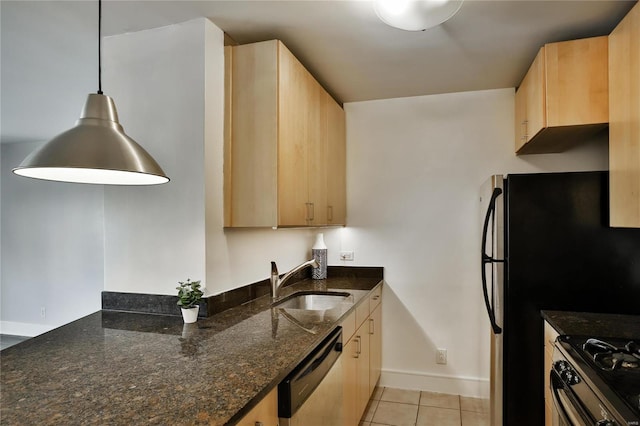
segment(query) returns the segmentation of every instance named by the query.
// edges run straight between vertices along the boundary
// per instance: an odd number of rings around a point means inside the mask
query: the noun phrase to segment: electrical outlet
[[[341,251],[340,254],[340,260],[345,261],[353,261],[354,259],[354,251]]]
[[[436,363],[446,365],[447,363],[447,349],[442,349],[438,348],[436,352]]]
[[[40,315],[42,319],[46,318],[46,309],[44,306],[40,308]]]

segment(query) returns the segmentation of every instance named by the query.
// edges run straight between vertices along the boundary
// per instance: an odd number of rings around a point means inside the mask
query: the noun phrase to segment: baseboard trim
[[[453,376],[432,374],[420,372],[384,369],[381,371],[380,386],[406,389],[410,389],[435,392],[481,398],[489,398],[489,380],[475,377]]]
[[[47,332],[55,328],[54,326],[39,324],[17,322],[5,321],[0,321],[0,334],[13,335],[18,336],[33,337]]]

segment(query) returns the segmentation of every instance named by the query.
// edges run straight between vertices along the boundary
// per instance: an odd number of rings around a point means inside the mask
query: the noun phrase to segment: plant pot
[[[184,323],[195,323],[197,320],[198,315],[199,311],[199,306],[194,306],[196,307],[185,309],[186,308],[181,308],[182,314],[184,321]]]

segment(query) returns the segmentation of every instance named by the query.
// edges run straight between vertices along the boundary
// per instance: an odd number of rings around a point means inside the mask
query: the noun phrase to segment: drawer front
[[[371,313],[381,302],[382,290],[382,285],[379,285],[379,286],[375,288],[369,298],[370,300],[370,309]]]

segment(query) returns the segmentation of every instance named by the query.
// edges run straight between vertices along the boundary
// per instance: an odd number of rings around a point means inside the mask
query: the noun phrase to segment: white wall
[[[160,164],[171,180],[169,184],[146,187],[105,187],[105,290],[173,294],[178,280],[205,276],[203,127],[204,123],[204,30],[207,19],[197,19],[182,24],[104,38],[103,46],[105,58],[103,79],[105,93],[113,97],[119,112],[121,123],[128,135],[141,144]]]
[[[37,335],[100,309],[103,274],[103,186],[56,183],[20,177],[10,172],[32,151],[40,147],[42,143],[6,143],[1,145],[2,172],[1,183],[1,235],[2,265],[0,281],[1,289],[0,331],[4,334]],[[42,317],[42,307],[46,311]]]
[[[489,360],[489,327],[481,296],[479,269],[480,212],[478,200],[479,187],[491,174],[521,172],[569,170],[601,170],[607,168],[607,143],[601,138],[564,154],[516,157],[513,152],[514,89],[497,90],[351,103],[345,105],[347,115],[348,227],[339,231],[339,236],[330,238],[329,250],[351,249],[355,251],[355,265],[384,265],[387,285],[384,292],[383,365],[383,385],[486,396]],[[448,366],[435,365],[435,348],[448,348]]]

